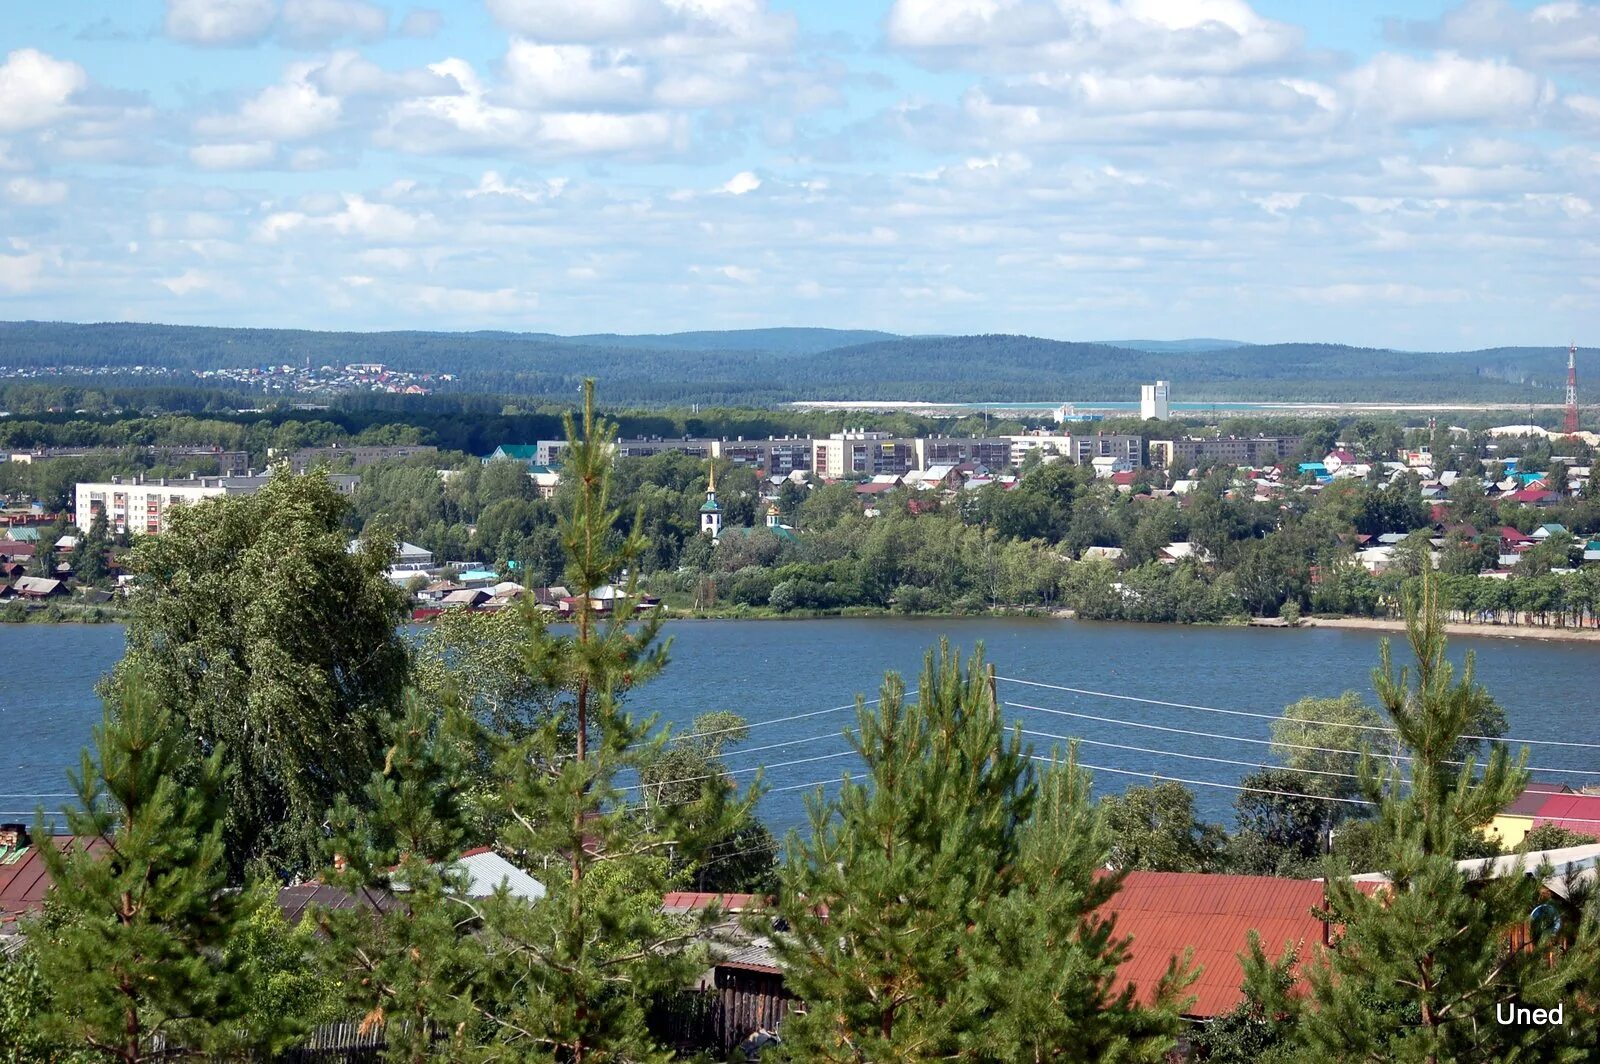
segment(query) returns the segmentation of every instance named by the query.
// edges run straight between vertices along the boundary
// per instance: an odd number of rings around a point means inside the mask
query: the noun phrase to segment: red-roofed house
[[[1530,782],[1516,799],[1492,819],[1491,829],[1507,847],[1514,847],[1520,844],[1528,833],[1535,825],[1535,819],[1543,805],[1554,795],[1573,793],[1566,784]],[[1586,833],[1600,835],[1600,830]]]
[[[1191,947],[1200,975],[1190,991],[1196,998],[1186,1015],[1206,1020],[1228,1011],[1243,999],[1239,987],[1244,975],[1237,955],[1248,950],[1248,932],[1255,930],[1269,956],[1278,957],[1287,942],[1301,947],[1302,957],[1309,956],[1313,944],[1323,942],[1324,926],[1312,913],[1326,902],[1321,882],[1269,877],[1135,871],[1128,873],[1119,892],[1104,909],[1116,917],[1116,935],[1131,937],[1129,959],[1118,972],[1117,987],[1133,984],[1141,1000],[1147,1000],[1172,959]]]
[[[1550,795],[1535,813],[1532,826],[1555,825],[1587,836],[1600,836],[1600,795],[1594,795],[1568,792]]]
[[[39,850],[39,840],[29,839],[26,829],[19,825],[0,825],[0,832],[8,842],[0,846],[0,934],[14,932],[17,917],[38,913],[51,886],[49,874]],[[54,836],[44,842],[64,852],[76,846],[87,847],[89,852],[101,852],[106,846],[100,838],[78,838],[71,836]]]

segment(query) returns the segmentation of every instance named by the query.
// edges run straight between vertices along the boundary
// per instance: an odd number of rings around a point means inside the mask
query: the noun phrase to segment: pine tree
[[[1129,956],[1129,939],[1117,936],[1114,922],[1100,912],[1122,886],[1123,874],[1104,872],[1111,851],[1109,823],[1091,801],[1089,776],[1077,767],[1075,749],[1066,760],[1053,763],[1040,779],[1038,800],[1021,837],[1019,890],[994,905],[998,964],[990,965],[988,1022],[979,1028],[973,1046],[981,1059],[997,1061],[1094,1061],[1103,1064],[1164,1061],[1176,1043],[1188,989],[1198,974],[1188,968],[1188,958],[1173,958],[1163,978],[1149,990],[1148,1005],[1137,1004],[1135,986],[1114,987],[1118,970]]]
[[[364,1027],[384,1029],[387,1059],[421,1063],[437,1050],[436,1033],[458,1052],[469,1042],[473,1009],[472,986],[484,959],[475,933],[480,925],[455,865],[467,840],[464,783],[475,737],[473,723],[457,701],[447,697],[442,708],[412,691],[404,697],[404,717],[397,723],[385,763],[368,784],[360,807],[342,800],[331,814],[334,867],[328,882],[352,893],[363,903],[354,908],[319,912],[316,918],[327,942],[323,959],[343,987],[346,1004],[360,1010]]]
[[[65,851],[48,844],[40,848],[53,882],[49,918],[30,930],[30,947],[45,984],[56,989],[41,1028],[59,1044],[87,1047],[106,1057],[130,1064],[236,1043],[248,983],[224,947],[261,898],[257,892],[228,893],[221,798],[227,781],[222,752],[198,761],[178,720],[155,698],[138,671],[128,671],[115,683],[103,722],[95,731],[96,756],[86,751],[72,782],[83,807],[65,812],[66,826],[77,841]],[[39,837],[50,837],[41,813]]]
[[[810,839],[791,838],[777,909],[788,929],[773,933],[789,986],[806,1005],[783,1026],[785,1053],[802,1061],[1158,1059],[1176,1041],[1177,997],[1185,983],[1177,967],[1157,991],[1158,1008],[1147,1013],[1111,986],[1127,946],[1095,912],[1117,890],[1118,876],[1096,876],[1110,848],[1099,815],[1088,803],[1087,782],[1070,762],[1038,779],[1018,734],[1005,729],[978,654],[964,670],[947,644],[926,661],[915,702],[909,702],[899,677],[887,676],[876,710],[860,704],[851,741],[866,764],[867,783],[846,779],[834,800],[810,799]]]
[[[660,914],[661,894],[679,883],[673,864],[691,865],[748,813],[754,793],[735,799],[723,779],[704,779],[692,800],[641,802],[620,780],[657,760],[666,737],[650,719],[636,718],[623,707],[626,695],[659,672],[667,660],[658,615],[635,620],[628,609],[637,600],[636,567],[647,546],[636,519],[626,533],[611,500],[615,427],[595,417],[592,382],[586,383],[581,427],[568,416],[564,478],[573,484],[559,530],[568,560],[567,581],[578,603],[570,636],[529,624],[525,671],[571,694],[571,730],[555,715],[525,739],[497,735],[498,803],[507,824],[496,847],[546,884],[549,894],[535,905],[498,897],[483,905],[488,960],[478,1004],[498,1051],[579,1063],[662,1058],[643,1021],[651,1003],[690,984],[704,960],[690,947],[699,929]],[[609,617],[594,609],[592,595],[628,575]]]
[[[986,920],[991,905],[1016,887],[1021,830],[1032,810],[1037,784],[1017,734],[1007,738],[977,656],[966,671],[947,644],[927,656],[915,702],[908,702],[902,679],[886,676],[875,710],[858,702],[856,731],[848,737],[865,764],[867,783],[846,778],[832,801],[809,797],[810,839],[791,837],[777,909],[791,930],[774,938],[789,986],[806,1005],[783,1025],[785,1050],[795,1061],[935,1060],[957,1055],[989,1001],[984,963],[993,956],[973,931]]]
[[[1579,993],[1597,966],[1595,913],[1582,911],[1577,935],[1529,946],[1525,932],[1531,911],[1544,900],[1539,876],[1470,877],[1456,868],[1455,855],[1526,784],[1525,753],[1515,762],[1503,744],[1492,749],[1485,764],[1453,764],[1452,754],[1488,696],[1475,682],[1471,656],[1459,678],[1448,660],[1436,579],[1428,575],[1407,602],[1408,639],[1417,665],[1396,672],[1386,642],[1374,686],[1410,764],[1410,772],[1363,763],[1364,789],[1378,807],[1374,831],[1388,882],[1374,891],[1363,890],[1332,862],[1326,918],[1338,942],[1310,967],[1310,998],[1298,1025],[1309,1059],[1410,1061],[1587,1060],[1572,1038],[1575,1024],[1593,1027],[1572,1013],[1593,1010],[1593,998]],[[1495,1007],[1510,1001],[1534,1008],[1566,1003],[1568,1027],[1526,1026],[1496,1022]]]

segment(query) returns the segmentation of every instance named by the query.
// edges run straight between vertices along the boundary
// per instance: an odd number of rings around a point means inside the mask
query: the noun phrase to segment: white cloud
[[[787,48],[797,33],[793,16],[771,11],[765,0],[488,0],[489,11],[502,26],[531,38],[555,43],[650,42],[659,50],[683,55],[730,49],[766,51]]]
[[[156,283],[174,295],[181,298],[196,292],[215,290],[220,287],[217,278],[197,269],[189,268],[174,277],[158,278]]]
[[[1102,69],[1226,73],[1281,63],[1295,55],[1301,42],[1299,29],[1260,16],[1243,0],[895,0],[887,18],[886,35],[891,45],[937,65],[963,66],[1003,74],[1040,70]]]
[[[734,175],[723,187],[723,190],[737,196],[746,194],[760,188],[762,184],[761,179],[751,171],[744,171]]]
[[[438,35],[444,24],[443,16],[438,10],[415,8],[408,11],[401,21],[396,31],[399,36],[409,38],[430,38]]]
[[[281,35],[289,44],[305,47],[319,47],[343,38],[371,41],[383,38],[388,31],[389,15],[385,8],[358,0],[284,0]]]
[[[276,157],[276,146],[269,141],[245,142],[197,145],[191,146],[188,153],[191,160],[196,166],[206,170],[231,170],[254,169],[270,164]]]
[[[206,46],[235,46],[255,43],[265,38],[277,19],[278,12],[275,0],[167,0],[164,26],[166,34],[179,41]]]
[[[303,64],[295,64],[283,82],[266,88],[243,103],[235,114],[207,116],[195,123],[196,132],[204,136],[237,140],[247,138],[275,141],[295,141],[325,133],[337,127],[341,116],[341,103],[338,98],[324,94],[305,78],[316,68]]]
[[[258,227],[258,238],[269,243],[275,242],[284,236],[300,230],[309,230],[349,237],[371,244],[405,243],[415,240],[432,221],[427,216],[413,214],[391,204],[372,201],[361,195],[350,194],[343,197],[343,208],[327,213],[316,214],[300,211],[282,211],[269,214]]]
[[[1554,102],[1557,93],[1550,81],[1500,60],[1478,60],[1448,53],[1425,58],[1383,52],[1348,75],[1345,81],[1355,113],[1405,125],[1484,122],[1524,123]]]
[[[57,180],[43,180],[26,176],[18,176],[7,181],[4,186],[6,197],[13,203],[24,206],[50,206],[64,202],[68,194],[68,186],[65,182]]]
[[[77,63],[56,59],[31,47],[11,51],[0,66],[0,132],[13,132],[49,125],[65,115],[71,98],[89,84],[87,74]]]
[[[455,317],[463,315],[494,315],[499,316],[534,310],[539,303],[536,295],[508,287],[491,290],[484,290],[432,285],[418,287],[406,294],[406,301],[426,310],[447,313]]]
[[[1594,76],[1593,64],[1600,60],[1600,4],[1575,0],[1559,0],[1525,9],[1501,0],[1469,0],[1435,20],[1396,24],[1393,35],[1405,42],[1438,48],[1447,48],[1475,55],[1510,56],[1529,66],[1560,65]]]
[[[44,258],[40,253],[29,253],[18,255],[11,255],[0,253],[0,289],[15,292],[26,292],[32,290],[37,284],[42,274]]]
[[[515,103],[532,108],[635,105],[648,97],[648,72],[636,57],[624,50],[595,48],[577,44],[542,44],[519,38],[512,41],[504,61],[507,94]]]
[[[624,155],[683,150],[688,144],[689,124],[684,116],[652,111],[622,111],[586,110],[540,112],[502,104],[493,99],[474,69],[462,59],[449,59],[429,67],[435,73],[452,80],[462,90],[456,93],[414,97],[394,106],[377,138],[381,145],[404,151],[422,153],[495,150],[554,156],[616,154]]]

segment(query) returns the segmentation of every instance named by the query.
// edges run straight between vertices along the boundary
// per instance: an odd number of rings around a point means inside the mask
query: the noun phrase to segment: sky
[[[1247,0],[466,0],[418,7],[367,0],[0,0],[0,318],[318,328],[637,332],[800,325],[931,333],[1024,333],[1073,340],[1217,337],[1258,342],[1313,340],[1420,350],[1593,343],[1600,302],[1600,1]]]

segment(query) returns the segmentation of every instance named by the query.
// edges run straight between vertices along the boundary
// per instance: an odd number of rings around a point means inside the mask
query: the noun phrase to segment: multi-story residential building
[[[269,474],[235,477],[194,477],[187,479],[150,479],[140,476],[130,478],[114,477],[108,482],[80,483],[75,486],[75,523],[82,531],[88,531],[98,515],[105,514],[110,532],[149,534],[164,531],[171,511],[178,506],[190,505],[217,496],[254,494],[270,480]],[[360,477],[352,474],[330,474],[329,479],[341,494],[353,494]]]
[[[981,465],[992,470],[1003,469],[1012,463],[1012,440],[1008,437],[963,437],[935,436],[916,440],[918,467],[924,469],[939,465],[957,465],[970,464]]]
[[[535,464],[553,468],[560,463],[562,454],[568,445],[568,441],[560,439],[558,440],[538,440],[535,446]]]
[[[1154,467],[1187,470],[1205,461],[1214,461],[1237,466],[1258,466],[1275,465],[1297,453],[1302,447],[1302,436],[1233,437],[1212,438],[1187,437],[1173,440],[1151,441],[1149,445],[1150,463]]]
[[[797,470],[810,472],[812,465],[813,440],[808,437],[797,437],[754,439],[740,437],[734,440],[717,440],[712,443],[713,456],[758,469],[770,476],[785,476]]]
[[[389,460],[402,459],[421,454],[436,454],[438,449],[431,445],[336,445],[326,447],[304,448],[292,452],[287,458],[294,473],[304,473],[318,464],[325,464],[331,467],[347,466],[358,468]],[[270,449],[268,455],[270,460],[276,457]]]
[[[894,437],[891,433],[860,430],[851,430],[812,440],[812,471],[818,476],[828,480],[890,473],[902,475],[919,467],[918,440]]]
[[[170,465],[191,465],[215,461],[218,475],[225,476],[245,475],[249,470],[249,454],[244,451],[229,451],[213,447],[191,447],[164,445],[148,445],[135,448],[99,447],[72,447],[40,448],[28,451],[9,453],[6,457],[9,461],[22,464],[36,464],[63,458],[123,459],[133,452],[155,463]]]
[[[1133,434],[1116,434],[1096,433],[1068,435],[1025,435],[1005,437],[1010,449],[1010,463],[1019,466],[1029,451],[1039,449],[1077,464],[1088,466],[1097,458],[1114,458],[1126,461],[1130,469],[1145,465],[1145,453],[1143,437]]]
[[[616,453],[618,457],[631,458],[651,457],[657,454],[672,452],[681,452],[700,459],[710,458],[716,441],[708,439],[688,438],[637,437],[630,439],[618,439]]]

